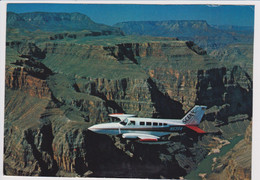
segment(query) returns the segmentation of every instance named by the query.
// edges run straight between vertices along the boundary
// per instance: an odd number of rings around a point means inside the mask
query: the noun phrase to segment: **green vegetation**
[[[54,54],[56,55],[49,55],[42,61],[46,66],[50,68],[55,72],[62,74],[68,75],[76,78],[93,77],[99,78],[101,77],[105,77],[109,79],[119,79],[128,77],[132,78],[143,79],[147,76],[143,70],[139,66],[132,63],[127,64],[123,64],[119,63],[116,59],[96,59],[92,58],[90,59],[86,59],[79,57],[71,55],[60,55]]]
[[[6,47],[6,66],[9,65],[7,66],[11,66],[11,63],[15,62],[17,58],[18,60],[19,57],[19,53],[17,52],[18,51],[12,48]]]

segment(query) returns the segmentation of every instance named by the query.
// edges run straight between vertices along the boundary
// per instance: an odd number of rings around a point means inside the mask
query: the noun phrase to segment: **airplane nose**
[[[90,127],[87,129],[93,132],[97,132],[98,130],[96,126],[98,125],[94,125]]]
[[[117,133],[118,135],[118,123],[102,123],[104,124],[100,124],[94,125],[88,128],[88,130],[89,130],[96,133],[103,134],[115,134]]]

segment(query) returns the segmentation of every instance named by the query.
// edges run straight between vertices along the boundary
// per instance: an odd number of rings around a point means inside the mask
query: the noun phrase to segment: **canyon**
[[[27,32],[32,36],[32,40],[24,40],[15,33],[23,31],[13,29],[7,34],[6,51],[5,93],[4,152],[4,171],[5,175],[40,176],[92,177],[170,178],[179,178],[183,177],[196,168],[212,149],[217,148],[221,142],[215,139],[230,140],[237,136],[246,134],[246,143],[250,143],[250,124],[252,120],[252,102],[253,80],[250,64],[242,67],[240,63],[226,64],[228,57],[226,51],[213,52],[209,54],[203,49],[191,41],[185,41],[170,37],[157,37],[125,36],[121,33],[117,34],[96,34],[90,33],[86,36],[81,29],[70,34],[77,34],[73,37],[63,32],[42,33],[40,37],[35,35],[35,31]],[[124,113],[135,114],[140,117],[169,118],[182,118],[196,103],[208,106],[205,115],[199,127],[208,133],[200,135],[190,131],[169,135],[167,143],[162,145],[144,144],[123,139],[119,137],[96,134],[87,130],[91,125],[99,123],[113,121],[107,117],[111,113]],[[232,170],[237,167],[224,157],[219,162],[228,168],[216,169],[210,177],[214,178],[215,173],[237,173]],[[242,177],[251,177],[248,169]],[[245,156],[247,162],[251,162],[250,156]],[[246,56],[245,62],[253,56]],[[242,153],[236,147],[237,154]],[[244,51],[247,55],[252,51]],[[233,156],[231,151],[227,156]],[[88,32],[95,32],[91,28]]]

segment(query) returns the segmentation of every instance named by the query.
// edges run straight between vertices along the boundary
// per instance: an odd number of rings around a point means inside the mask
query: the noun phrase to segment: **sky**
[[[254,6],[225,5],[218,6],[200,5],[140,5],[118,4],[8,4],[7,11],[10,11],[18,13],[31,12],[78,12],[86,15],[96,22],[109,25],[112,25],[118,22],[133,21],[148,21],[171,20],[206,20],[209,24],[214,25],[227,25],[250,26],[254,26]]]

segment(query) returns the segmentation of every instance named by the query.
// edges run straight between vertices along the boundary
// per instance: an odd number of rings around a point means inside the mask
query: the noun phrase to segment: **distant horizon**
[[[183,21],[187,20],[202,21],[206,21],[209,25],[226,26],[235,26],[254,27],[254,6],[222,5],[218,6],[202,5],[148,5],[114,4],[35,4],[29,3],[27,4],[7,4],[7,12],[11,12],[19,14],[24,13],[33,13],[37,12],[48,13],[78,13],[83,14],[87,16],[92,20],[97,23],[109,25],[113,25],[120,22],[139,21]]]
[[[204,21],[208,23],[209,25],[218,26],[233,26],[248,27],[252,27],[255,25],[237,25],[223,24],[219,25],[215,24],[210,24],[206,21],[208,20],[201,19],[197,19],[183,20],[178,20],[173,19],[169,20],[146,20],[148,21],[143,20],[127,21],[122,22],[118,22],[116,23],[132,22],[147,22],[151,21],[149,22],[170,21]],[[54,12],[40,11],[30,12],[18,13],[11,11],[7,11],[9,14],[9,12],[18,14],[31,13],[69,13],[67,14],[78,13],[83,15],[87,15],[86,16],[88,15],[82,13],[76,12]]]

